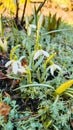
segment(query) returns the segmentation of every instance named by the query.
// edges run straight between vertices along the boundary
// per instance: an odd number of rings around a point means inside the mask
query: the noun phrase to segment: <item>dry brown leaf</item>
[[[27,62],[24,58],[21,62],[22,66],[25,66],[23,67],[27,66]]]
[[[0,71],[0,80],[8,79],[8,78],[2,71],[1,69]]]
[[[4,92],[4,96],[10,98],[11,100],[11,96],[6,92]]]
[[[11,107],[5,103],[4,102],[0,102],[0,116],[4,116],[5,123],[7,121],[7,117],[9,114]]]

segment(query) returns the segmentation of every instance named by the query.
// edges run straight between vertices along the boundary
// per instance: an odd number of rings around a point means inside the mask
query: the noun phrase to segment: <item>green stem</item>
[[[53,90],[55,89],[51,86],[47,84],[26,84],[28,85],[24,85],[20,87],[13,90],[14,91],[15,91],[22,88],[31,87],[48,87]]]
[[[2,17],[2,13],[0,16],[0,31],[2,38],[4,35],[3,24]]]
[[[56,30],[50,31],[46,33],[42,34],[42,36],[48,35],[48,34],[60,32],[65,31],[73,31],[73,29],[59,29],[61,30]]]
[[[53,104],[54,105],[58,102],[59,96],[58,94]]]
[[[37,29],[36,32],[36,39],[35,50],[38,50],[39,48],[39,33]]]

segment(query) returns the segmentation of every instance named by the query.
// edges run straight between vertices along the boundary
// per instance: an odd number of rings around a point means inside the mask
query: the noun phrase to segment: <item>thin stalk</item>
[[[60,130],[57,128],[58,127],[53,124],[53,128],[54,126],[55,130]]]
[[[31,84],[32,83],[31,76],[31,72],[29,67],[27,67],[28,74],[27,79],[27,83]]]
[[[18,16],[19,8],[19,4],[18,0],[16,0],[16,17],[15,18],[17,24],[18,22]]]
[[[22,16],[21,21],[21,25],[23,25],[23,21],[25,13],[27,2],[27,0],[24,0],[24,6]]]
[[[58,29],[60,30],[56,30],[50,31],[46,33],[42,34],[42,36],[43,36],[54,33],[65,31],[72,31],[73,29]]]
[[[68,94],[69,93],[73,94],[73,90],[71,91],[68,90]]]
[[[71,94],[67,92],[65,94],[70,97],[73,98],[73,94]]]
[[[2,17],[2,13],[0,16],[0,31],[2,37],[4,35],[3,24]]]
[[[44,0],[43,3],[40,4],[37,10],[37,13],[41,10],[44,5],[46,1],[47,0]]]
[[[38,50],[39,48],[39,38],[40,38],[38,30],[36,30],[36,39],[35,50]]]
[[[58,94],[53,104],[54,105],[56,105],[57,101],[58,103],[59,96]]]
[[[15,91],[22,88],[31,87],[48,87],[53,90],[55,89],[51,86],[47,84],[26,84],[28,85],[24,85],[20,87],[13,90],[14,91]]]

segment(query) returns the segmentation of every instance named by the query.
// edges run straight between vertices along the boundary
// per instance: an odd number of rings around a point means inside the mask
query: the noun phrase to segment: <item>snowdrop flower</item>
[[[40,55],[45,55],[43,56],[49,57],[49,56],[48,52],[41,49],[42,50],[39,50],[35,53],[34,58],[35,61]]]
[[[47,68],[50,69],[50,72],[52,76],[54,76],[54,72],[56,69],[60,71],[62,70],[58,65],[54,64],[51,65]]]
[[[12,60],[8,61],[5,65],[5,67],[7,67],[11,66],[12,72],[15,74],[22,73],[26,73],[26,69],[22,66],[20,60],[14,61],[16,60]]]
[[[31,28],[36,29],[36,25],[32,24],[31,23],[28,27],[27,31],[29,36],[31,35],[31,31],[33,29]]]

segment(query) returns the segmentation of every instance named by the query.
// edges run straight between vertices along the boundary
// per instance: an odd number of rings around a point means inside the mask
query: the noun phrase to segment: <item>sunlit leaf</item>
[[[38,32],[39,32],[43,23],[43,19],[44,17],[42,13],[39,17],[38,21],[38,25],[37,26]]]
[[[2,51],[2,52],[6,52],[8,48],[7,44],[7,40],[5,38],[3,39],[0,38],[0,47]]]
[[[3,35],[3,28],[2,19],[2,15],[0,15],[0,31],[2,37]]]
[[[3,3],[4,7],[12,12],[16,11],[15,10],[15,6],[16,6],[14,2],[14,0],[3,0]]]
[[[46,60],[44,64],[44,67],[46,67],[49,62],[50,64],[51,59],[55,57],[54,56],[57,54],[55,53],[54,53],[50,55]]]
[[[51,127],[50,126],[52,122],[52,120],[48,121],[45,121],[44,124],[45,128]]]
[[[73,85],[73,80],[70,80],[64,83],[60,86],[57,88],[55,92],[60,95],[61,94],[65,91],[70,87]]]
[[[16,45],[18,46],[13,47],[10,53],[10,60],[12,60],[15,52],[18,47],[20,47],[20,45]]]

